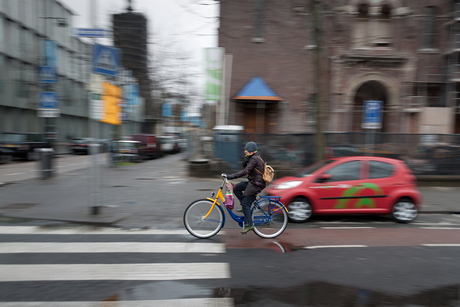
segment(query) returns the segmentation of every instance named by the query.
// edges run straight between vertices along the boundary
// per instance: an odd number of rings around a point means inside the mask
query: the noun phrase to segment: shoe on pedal
[[[243,212],[243,208],[242,207],[236,210],[238,212]]]
[[[254,229],[254,225],[249,225],[251,226],[245,226],[241,232],[243,234],[245,234],[249,231]]]

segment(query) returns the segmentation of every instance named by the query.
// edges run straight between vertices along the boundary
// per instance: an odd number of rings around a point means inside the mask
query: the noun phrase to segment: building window
[[[263,35],[263,22],[264,18],[263,14],[264,4],[265,0],[254,0],[254,25],[253,42],[264,42]]]
[[[455,0],[454,7],[454,18],[460,18],[460,0]]]
[[[366,4],[360,4],[358,7],[358,16],[354,22],[353,29],[353,47],[365,47],[369,46],[369,40],[368,42],[369,32],[369,21],[368,14],[369,6]]]
[[[390,30],[391,22],[390,24],[391,8],[389,5],[385,4],[381,8],[380,14],[376,21],[376,25],[375,30],[372,32],[375,33],[375,38],[374,45],[382,47],[383,46],[389,46],[390,44],[391,28]]]
[[[436,46],[437,22],[436,24],[436,8],[432,6],[425,8],[425,16],[423,30],[423,35],[422,48],[427,49],[434,49]]]
[[[386,4],[380,7],[380,10],[378,15],[374,17],[370,17],[369,12],[370,9],[368,4],[361,4],[357,6],[357,18],[354,20],[352,36],[352,44],[354,48],[379,47],[389,46],[391,43],[391,6]]]

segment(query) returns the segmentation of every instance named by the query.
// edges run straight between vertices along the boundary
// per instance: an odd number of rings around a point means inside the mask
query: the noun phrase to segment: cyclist
[[[235,179],[243,176],[248,175],[248,182],[241,182],[237,184],[234,189],[234,193],[239,200],[242,207],[245,219],[244,227],[241,233],[245,234],[249,231],[254,229],[250,209],[251,203],[255,196],[263,190],[266,186],[264,179],[263,181],[264,164],[260,156],[257,152],[257,145],[253,142],[248,142],[244,148],[245,158],[242,164],[243,164],[244,169],[234,174],[225,175],[228,180]]]

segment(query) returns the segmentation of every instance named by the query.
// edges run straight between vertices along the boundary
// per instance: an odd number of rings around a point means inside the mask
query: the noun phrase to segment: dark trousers
[[[243,211],[245,218],[245,226],[250,226],[253,224],[251,215],[250,208],[251,203],[254,198],[254,196],[243,196],[243,193],[246,188],[248,184],[248,182],[241,182],[235,185],[234,191],[233,191],[235,195],[239,200],[243,209]]]

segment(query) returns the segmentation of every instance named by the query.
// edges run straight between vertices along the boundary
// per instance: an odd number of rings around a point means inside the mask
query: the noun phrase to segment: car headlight
[[[275,187],[275,189],[287,189],[294,188],[298,186],[303,182],[301,181],[290,181],[282,183]]]

